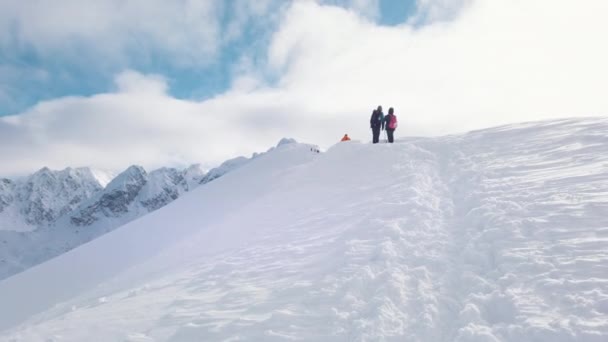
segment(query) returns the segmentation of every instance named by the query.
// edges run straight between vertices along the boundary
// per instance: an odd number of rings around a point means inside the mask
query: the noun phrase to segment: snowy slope
[[[390,341],[608,341],[608,119],[586,119],[514,125],[443,138],[406,140],[390,146],[341,142],[323,154],[313,153],[309,145],[285,144],[213,182],[200,187],[156,211],[46,263],[0,282],[0,340],[35,341],[221,341],[225,340]]]
[[[219,166],[208,171],[208,173],[203,176],[199,182],[200,184],[204,184],[214,180],[224,175],[229,172],[238,168],[244,165],[251,160],[245,157],[241,156],[236,158],[230,159],[224,162]]]

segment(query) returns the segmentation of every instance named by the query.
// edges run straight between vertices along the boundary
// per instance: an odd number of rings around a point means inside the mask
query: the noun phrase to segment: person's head
[[[388,114],[391,115],[394,113],[394,109],[392,108],[393,107],[389,108]]]
[[[380,104],[377,109],[378,112],[382,112],[382,107]]]

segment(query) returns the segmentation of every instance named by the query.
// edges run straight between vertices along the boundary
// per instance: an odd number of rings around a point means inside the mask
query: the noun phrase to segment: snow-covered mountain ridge
[[[23,180],[15,181],[4,179],[0,183],[5,185],[0,191],[0,241],[9,248],[0,248],[0,279],[4,278],[64,252],[90,240],[127,222],[165,205],[190,189],[188,183],[197,185],[203,175],[202,171],[198,174],[190,172],[194,179],[185,179],[183,171],[172,169],[160,169],[147,174],[142,167],[132,166],[103,187],[89,168],[67,169],[59,171],[54,171],[44,168]]]
[[[181,197],[162,208],[52,260],[0,282],[0,340],[31,341],[224,341],[228,340],[263,341],[303,340],[308,341],[606,341],[608,332],[608,119],[554,121],[505,126],[456,136],[405,139],[395,144],[339,143],[320,155],[304,144],[286,144]]]
[[[21,181],[14,181],[7,179],[0,180],[0,195],[0,230],[27,231],[51,224],[61,216],[72,211],[83,201],[103,189],[89,168],[69,168],[59,171],[52,171],[45,167]]]
[[[110,180],[109,173],[87,168],[69,168],[59,171],[53,171],[45,167],[30,176],[20,180],[0,179],[0,243],[7,248],[0,248],[0,280],[63,253],[137,218],[163,207],[194,188],[220,177],[242,166],[260,155],[255,153],[251,158],[240,157],[229,160],[217,167],[206,172],[197,164],[182,170],[171,168],[161,168],[148,173],[140,166],[132,166]]]

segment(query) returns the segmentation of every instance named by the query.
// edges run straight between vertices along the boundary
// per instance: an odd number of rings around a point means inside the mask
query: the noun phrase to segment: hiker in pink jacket
[[[397,118],[394,114],[394,110],[391,106],[391,108],[389,108],[388,115],[386,115],[384,119],[385,123],[385,127],[387,134],[388,142],[393,144],[394,140],[394,132],[397,127]]]

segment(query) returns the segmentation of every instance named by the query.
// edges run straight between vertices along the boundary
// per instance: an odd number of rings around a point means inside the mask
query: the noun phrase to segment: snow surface
[[[522,124],[433,139],[407,139],[394,144],[339,143],[320,155],[308,145],[293,143],[280,146],[216,180],[195,189],[166,206],[59,257],[0,282],[0,341],[277,341],[290,340],[323,341],[608,341],[608,119],[585,119]]]

